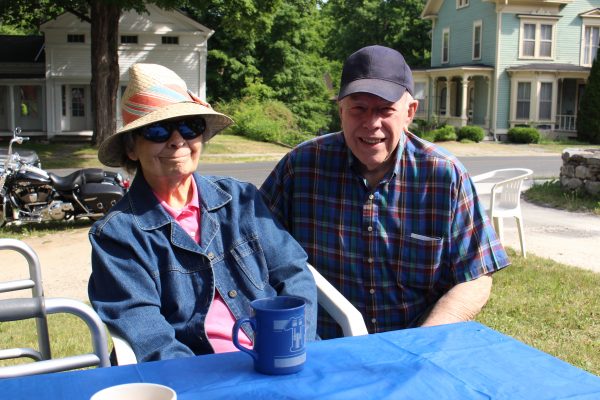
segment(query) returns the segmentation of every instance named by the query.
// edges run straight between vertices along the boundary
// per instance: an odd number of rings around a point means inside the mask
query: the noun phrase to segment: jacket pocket
[[[248,238],[244,241],[236,243],[231,249],[230,252],[239,267],[243,272],[243,274],[251,284],[260,290],[263,290],[267,284],[269,279],[267,265],[262,248],[257,237],[253,236]]]
[[[432,287],[439,277],[439,269],[443,247],[443,238],[432,237],[416,234],[412,234],[401,239],[401,244],[400,257],[397,274],[397,282],[399,286],[406,286],[415,288],[426,289]]]

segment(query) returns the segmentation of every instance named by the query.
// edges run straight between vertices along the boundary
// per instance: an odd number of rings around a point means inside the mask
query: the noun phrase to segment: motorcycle
[[[42,169],[21,158],[18,153],[13,152],[13,144],[21,144],[30,138],[21,136],[21,129],[17,127],[13,132],[13,137],[10,141],[3,167],[0,165],[0,226],[7,224],[15,224],[87,218],[97,220],[104,216],[114,204],[123,197],[128,187],[128,182],[124,180],[120,173],[94,168],[81,169],[66,176],[60,176]]]

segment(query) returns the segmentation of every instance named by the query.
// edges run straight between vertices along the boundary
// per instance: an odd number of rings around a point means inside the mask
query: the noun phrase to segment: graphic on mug
[[[290,351],[294,352],[303,350],[304,346],[304,334],[305,336],[304,317],[293,317],[286,320],[273,320],[273,328],[274,332],[292,331],[291,332],[290,340],[291,339]]]
[[[304,350],[305,322],[303,317],[293,317],[286,320],[273,320],[273,328],[274,332],[281,332],[279,333],[287,332],[290,340],[290,352],[299,352]],[[307,355],[303,352],[302,354],[285,357],[277,357],[274,361],[274,366],[277,368],[283,368],[292,367],[304,363]]]

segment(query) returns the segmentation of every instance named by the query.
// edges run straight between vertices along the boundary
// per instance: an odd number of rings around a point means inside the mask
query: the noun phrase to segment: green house
[[[420,101],[420,109],[417,118],[442,122],[455,126],[478,125],[485,129],[493,139],[503,139],[510,127],[526,125],[536,127],[548,138],[576,136],[576,118],[579,101],[599,46],[600,30],[600,0],[428,0],[420,17],[432,20],[431,41],[431,68],[414,71],[415,95]]]

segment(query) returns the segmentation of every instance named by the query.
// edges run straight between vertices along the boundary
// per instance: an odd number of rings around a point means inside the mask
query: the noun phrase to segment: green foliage
[[[513,143],[520,143],[525,144],[534,143],[538,143],[540,139],[539,131],[535,128],[531,127],[512,127],[507,133],[508,140]]]
[[[594,61],[591,68],[587,83],[584,90],[578,110],[576,123],[577,135],[580,140],[587,141],[591,143],[600,144],[600,58],[597,56]]]
[[[203,2],[188,1],[188,5],[184,9],[190,16],[216,32],[210,37],[207,68],[207,76],[208,98],[210,102],[229,101],[243,97],[242,91],[249,86],[257,84],[269,84],[262,80],[258,54],[258,42],[265,37],[269,37],[275,17],[275,13],[282,3],[281,0],[219,0]]]
[[[425,2],[421,0],[391,0],[387,1],[373,0],[356,1],[340,0],[329,0],[323,3],[322,8],[327,24],[331,29],[326,48],[328,57],[333,60],[343,60],[360,48],[368,45],[379,44],[400,50],[411,67],[428,67],[430,63],[430,54],[431,42],[428,34],[431,29],[431,21],[420,18]]]
[[[468,125],[460,128],[457,133],[457,137],[459,141],[466,139],[475,142],[479,142],[484,139],[485,133],[482,127],[472,125]]]
[[[230,133],[243,136],[253,140],[268,142],[285,144],[289,146],[294,146],[315,136],[303,134],[298,127],[294,114],[288,109],[284,103],[274,100],[259,101],[251,98],[245,98],[240,101],[235,101],[218,106],[220,110],[232,116],[236,123],[226,130]]]
[[[195,3],[187,9],[199,21],[215,30],[215,34],[211,39],[211,46],[214,50],[209,51],[207,82],[209,101],[228,102],[249,96],[261,100],[277,100],[283,102],[295,115],[299,130],[312,134],[330,127],[335,106],[330,99],[332,95],[326,85],[324,77],[329,73],[331,63],[321,55],[325,42],[325,24],[321,23],[320,13],[314,0],[288,1],[253,1],[246,1]]]
[[[430,132],[434,138],[434,142],[453,141],[457,141],[457,135],[454,127],[450,125],[446,125]]]

